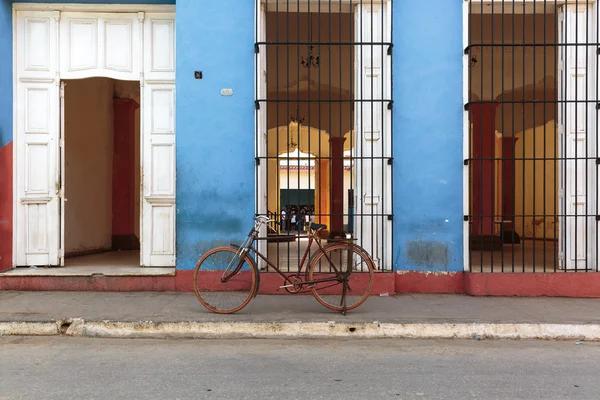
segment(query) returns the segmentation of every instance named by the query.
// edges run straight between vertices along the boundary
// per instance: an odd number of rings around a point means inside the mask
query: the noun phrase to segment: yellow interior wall
[[[502,164],[502,159],[497,159],[494,164],[494,170],[495,180],[494,191],[495,203],[494,207],[495,221],[501,221],[503,216],[502,207],[503,207],[502,200],[502,181],[503,177]],[[502,158],[502,136],[497,134],[496,133],[495,142],[495,147],[494,149],[496,158]],[[496,234],[500,234],[501,226],[495,223],[494,230]]]
[[[495,139],[494,208],[497,221],[502,218],[502,137],[516,137],[514,158],[536,158],[540,160],[516,161],[514,169],[515,199],[515,214],[528,216],[514,218],[514,229],[520,235],[527,238],[555,238],[557,222],[552,216],[544,218],[555,213],[557,168],[555,161],[544,161],[543,158],[556,158],[555,140],[556,136],[554,104],[520,105],[519,100],[552,100],[556,99],[555,58],[555,49],[552,45],[555,41],[556,15],[552,13],[533,15],[470,15],[470,27],[469,38],[471,43],[545,43],[549,46],[484,47],[476,46],[472,48],[471,56],[476,58],[477,62],[469,68],[469,87],[472,102],[478,100],[507,102],[496,107],[495,130],[498,135]],[[500,225],[495,225],[495,232],[499,235]],[[472,178],[470,185],[472,199]]]
[[[267,164],[268,176],[267,199],[268,197],[268,211],[278,213],[279,207],[279,167],[277,159],[269,159]]]
[[[515,196],[515,215],[526,215],[526,217],[515,217],[515,230],[521,237],[543,239],[545,234],[546,239],[557,238],[557,221],[553,216],[557,203],[556,186],[558,175],[557,163],[552,160],[544,161],[543,158],[555,158],[557,153],[555,145],[556,135],[556,126],[555,121],[550,121],[546,124],[527,130],[516,135],[518,139],[515,145]],[[517,160],[520,158],[536,158],[536,160]]]

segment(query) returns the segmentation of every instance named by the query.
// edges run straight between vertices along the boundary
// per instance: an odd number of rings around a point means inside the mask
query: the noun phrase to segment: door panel
[[[389,33],[390,25],[388,5],[384,4],[367,4],[355,6],[355,42],[364,43],[355,47],[355,79],[354,134],[351,138],[351,148],[354,144],[354,176],[355,214],[354,235],[360,245],[368,251],[375,261],[377,268],[391,268],[391,246],[385,246],[385,241],[391,238],[391,221],[383,215],[392,213],[391,192],[391,168],[386,159],[391,158],[391,113],[383,99],[391,99],[391,72],[390,57],[387,53],[388,47],[382,43],[391,41]]]
[[[267,145],[267,103],[263,101],[260,103],[255,115],[256,131],[256,156],[260,160],[264,160],[256,166],[256,185],[257,189],[256,210],[257,214],[266,216],[271,211],[278,213],[280,208],[268,211],[268,197],[267,193],[268,179]],[[256,93],[255,98],[262,100],[266,99],[267,95],[267,62],[266,45],[259,46],[259,51],[255,58],[255,68],[258,72],[260,81],[257,82]],[[265,5],[257,2],[256,8],[256,24],[258,28],[256,32],[255,42],[266,42],[266,24]],[[259,253],[266,255],[268,250],[266,240],[262,240],[257,243]],[[266,268],[267,264],[262,258],[256,256],[259,269]],[[261,237],[267,237],[267,227],[264,225],[259,233]]]
[[[141,31],[137,13],[95,13],[65,12],[61,14],[60,27],[61,79],[71,79],[86,78],[92,76],[101,76],[124,80],[139,80],[140,72],[140,37]]]
[[[176,259],[175,250],[175,228],[176,218],[175,199],[176,189],[175,180],[176,166],[175,133],[176,129],[175,110],[176,93],[175,88],[175,22],[173,14],[146,14],[144,25],[144,82],[142,90],[142,183],[143,189],[141,231],[142,265],[159,267],[164,266],[175,266]]]
[[[142,135],[143,181],[142,246],[142,265],[147,266],[175,266],[175,112],[175,84],[145,84],[143,101],[147,103],[144,109],[144,134]]]
[[[592,205],[596,203],[597,179],[595,159],[589,155],[596,154],[596,136],[587,134],[595,131],[596,115],[595,105],[587,101],[588,85],[590,94],[594,89],[593,79],[587,78],[587,73],[593,69],[587,64],[596,57],[595,52],[573,44],[582,44],[592,40],[585,24],[577,21],[586,21],[593,7],[580,4],[562,6],[559,15],[559,40],[568,46],[561,46],[559,53],[559,99],[562,100],[558,113],[559,153],[560,164],[559,173],[559,265],[566,269],[576,269],[595,268],[595,255],[596,225],[595,212]]]
[[[58,148],[59,134],[58,101],[59,89],[56,80],[56,36],[57,12],[24,12],[17,15],[17,72],[16,97],[17,117],[15,122],[16,134],[15,142],[16,150],[15,164],[16,176],[16,219],[14,228],[16,251],[16,266],[45,265],[59,265],[59,193]]]

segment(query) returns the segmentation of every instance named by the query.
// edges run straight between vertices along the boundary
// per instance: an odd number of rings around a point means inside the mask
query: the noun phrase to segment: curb
[[[494,339],[517,340],[575,340],[600,341],[600,325],[568,324],[522,324],[472,323],[384,323],[376,321],[372,323],[304,322],[261,323],[229,322],[154,322],[150,321],[130,322],[106,321],[85,321],[79,318],[46,322],[0,322],[0,336],[59,336],[105,338],[150,338],[159,339],[180,338],[184,339],[247,338],[367,338],[372,339],[395,338],[418,339]]]

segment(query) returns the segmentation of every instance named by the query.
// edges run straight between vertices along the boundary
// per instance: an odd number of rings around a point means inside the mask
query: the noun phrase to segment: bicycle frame
[[[306,285],[312,285],[325,282],[341,281],[339,275],[340,273],[324,250],[327,246],[321,245],[320,241],[314,238],[322,228],[322,226],[312,233],[306,236],[309,238],[309,243],[305,250],[297,271],[295,273],[287,274],[281,271],[278,266],[269,261],[253,244],[259,240],[267,240],[267,238],[259,238],[258,235],[262,225],[273,220],[258,217],[256,221],[255,225],[250,231],[247,237],[239,248],[237,255],[240,257],[240,262],[233,272],[230,276],[235,275],[241,266],[246,255],[251,251],[267,263],[278,275],[282,277],[287,284],[278,288],[289,288],[297,285],[301,288]],[[301,281],[300,275],[303,271],[305,262],[306,262],[314,241],[320,249],[316,252],[322,251],[338,276],[334,277],[312,280],[314,281]],[[295,283],[290,280],[295,277],[298,281]],[[298,236],[289,236],[296,238]]]

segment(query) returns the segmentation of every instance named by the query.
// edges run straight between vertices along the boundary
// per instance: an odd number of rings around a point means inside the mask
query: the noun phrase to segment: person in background
[[[281,229],[282,232],[286,230],[287,223],[286,216],[287,218],[287,213],[285,208],[282,208],[281,213],[280,219]]]
[[[306,211],[305,207],[302,207],[300,210],[299,215],[297,221],[297,228],[299,233],[304,231],[304,225],[305,221]]]
[[[290,227],[288,229],[293,227],[296,223],[296,215],[294,210],[292,210],[291,213]]]

